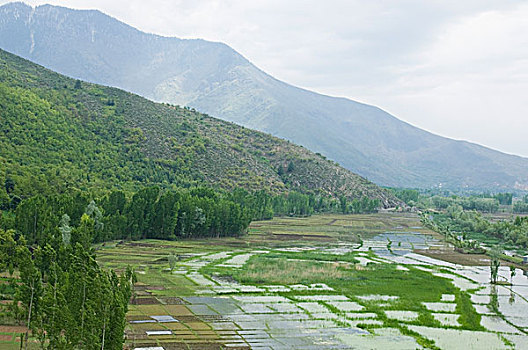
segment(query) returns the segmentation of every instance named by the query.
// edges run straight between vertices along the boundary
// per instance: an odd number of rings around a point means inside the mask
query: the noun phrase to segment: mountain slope
[[[227,189],[240,187],[252,190],[266,189],[271,192],[282,193],[292,189],[307,193],[358,198],[365,196],[379,199],[386,208],[399,203],[394,197],[372,183],[301,147],[263,133],[251,130],[186,109],[152,102],[121,90],[73,80],[6,52],[0,50],[0,144],[0,178],[14,178],[25,195],[41,193],[47,190],[61,191],[71,186],[91,189],[117,187],[132,189],[148,183],[183,186],[206,183],[212,186]],[[285,172],[281,175],[276,171],[281,166]]]
[[[328,156],[345,167],[383,185],[413,187],[430,187],[435,186],[497,190],[528,187],[528,159],[505,154],[471,143],[440,137],[405,123],[378,108],[345,99],[326,96],[300,89],[277,80],[263,72],[226,45],[199,40],[184,40],[146,34],[97,11],[80,11],[46,5],[34,8],[17,2],[0,7],[0,47],[69,76],[126,89],[154,100],[190,106],[208,114],[285,138]]]

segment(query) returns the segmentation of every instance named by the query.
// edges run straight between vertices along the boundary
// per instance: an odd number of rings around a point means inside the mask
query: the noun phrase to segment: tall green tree
[[[130,233],[130,238],[137,239],[142,238],[146,238],[150,227],[151,227],[152,219],[154,212],[154,206],[158,198],[159,192],[159,188],[155,186],[143,189],[134,194],[127,208],[127,217],[128,225],[127,229]]]
[[[0,228],[0,273],[7,270],[12,276],[16,263],[15,256],[16,258],[17,249],[17,245],[14,238],[15,232],[14,230],[4,230]]]
[[[20,274],[20,279],[21,283],[16,293],[14,304],[17,308],[20,303],[21,309],[19,314],[24,319],[27,329],[24,337],[25,349],[27,350],[29,339],[29,330],[33,333],[37,333],[42,307],[41,303],[43,291],[42,276],[41,272],[36,267],[31,253],[23,241],[17,248],[16,258],[18,267]]]
[[[503,249],[499,245],[495,245],[489,252],[490,260],[490,275],[491,283],[496,284],[498,280],[498,273],[500,265],[500,260],[503,253]]]
[[[169,191],[162,194],[153,206],[153,213],[151,214],[152,220],[152,224],[149,230],[150,234],[149,236],[153,238],[170,239],[175,239],[175,229],[177,224],[179,207],[180,205],[178,201],[179,197],[176,193]]]

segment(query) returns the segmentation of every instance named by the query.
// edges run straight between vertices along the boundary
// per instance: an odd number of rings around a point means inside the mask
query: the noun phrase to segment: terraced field
[[[127,347],[131,349],[299,349],[412,349],[419,348],[462,349],[491,349],[528,348],[528,279],[519,269],[511,285],[490,286],[488,266],[466,266],[415,253],[448,249],[435,234],[420,227],[419,219],[411,214],[380,213],[369,215],[321,215],[308,218],[278,218],[270,221],[253,223],[247,236],[237,239],[168,242],[162,241],[118,242],[98,247],[99,262],[118,269],[130,264],[136,268],[139,282],[135,286],[135,296],[127,316]],[[510,270],[506,267],[500,270],[502,280],[510,281]],[[168,259],[171,252],[179,258],[171,270]]]

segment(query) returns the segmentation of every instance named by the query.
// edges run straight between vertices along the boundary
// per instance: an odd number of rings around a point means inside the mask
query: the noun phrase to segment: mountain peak
[[[34,9],[33,7],[23,2],[12,2],[0,6],[0,14],[1,16],[0,21],[5,21],[9,19],[20,20],[18,19],[27,20],[27,18]]]
[[[21,1],[17,1],[15,2],[11,2],[1,5],[0,4],[0,9],[30,9],[34,8],[32,6]]]

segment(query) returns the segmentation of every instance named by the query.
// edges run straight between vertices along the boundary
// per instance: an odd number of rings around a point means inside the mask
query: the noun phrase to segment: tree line
[[[275,216],[308,216],[314,213],[366,213],[375,212],[380,205],[379,200],[366,197],[350,200],[345,197],[335,198],[292,191],[286,194],[274,195],[266,191],[250,192],[244,189],[237,189],[231,192],[220,191],[205,187],[200,187],[189,189],[161,189],[155,185],[130,194],[120,190],[114,190],[97,199],[91,192],[77,190],[67,194],[39,195],[22,200],[15,205],[4,207],[4,212],[0,217],[0,228],[13,229],[24,235],[30,244],[47,241],[59,231],[66,230],[71,226],[78,226],[84,213],[96,222],[93,237],[88,237],[92,243],[121,239],[135,240],[148,238],[173,240],[185,238],[237,236],[246,232],[251,221],[271,219]]]
[[[438,228],[443,228],[447,230],[460,233],[461,236],[465,238],[472,234],[495,238],[499,241],[507,246],[528,249],[528,217],[517,217],[505,220],[493,221],[486,218],[480,213],[476,211],[464,211],[462,207],[458,206],[450,206],[444,213],[440,214],[436,213],[431,215],[432,221],[438,232]]]
[[[513,205],[513,212],[516,213],[528,213],[528,195],[526,195],[521,199],[523,200],[516,201]]]
[[[410,189],[391,189],[394,195],[410,206],[416,207],[422,209],[431,209],[444,210],[453,205],[461,206],[465,210],[475,210],[483,212],[493,213],[498,211],[501,205],[512,205],[513,197],[513,193],[501,193],[493,194],[485,193],[467,196],[463,196],[451,194],[447,194],[441,195],[433,193],[423,193],[418,190]]]
[[[493,194],[485,193],[466,195],[457,195],[446,191],[442,194],[438,194],[439,191],[425,190],[408,189],[390,188],[392,193],[401,200],[410,206],[422,209],[431,209],[444,210],[453,205],[460,205],[465,210],[474,210],[492,213],[497,212],[501,206],[512,206],[513,213],[528,213],[528,194],[522,197],[514,200],[514,194],[510,192],[498,193]]]
[[[344,196],[337,198],[313,194],[306,194],[294,191],[290,191],[288,194],[273,195],[263,190],[255,192],[250,192],[244,189],[237,189],[230,193],[230,198],[235,202],[240,204],[243,208],[248,210],[250,217],[254,220],[264,220],[273,218],[273,216],[307,216],[317,213],[336,213],[349,214],[372,213],[377,211],[381,204],[379,199],[372,199],[367,196],[356,198],[351,200]]]
[[[67,232],[71,226],[78,226],[84,214],[94,221],[94,229],[91,237],[86,237],[90,243],[102,242],[110,240],[123,239],[137,240],[150,238],[161,239],[170,239],[200,237],[218,237],[230,235],[239,235],[245,232],[251,219],[249,212],[222,194],[206,188],[197,188],[189,190],[161,190],[157,186],[145,188],[129,196],[119,190],[112,191],[100,198],[94,200],[89,192],[77,191],[71,194],[60,194],[47,196],[39,195],[23,200],[12,212],[14,214],[11,220],[4,218],[6,228],[12,228],[25,236],[29,244],[37,244],[48,241],[59,232]]]
[[[4,293],[3,298],[12,301],[6,308],[5,304],[0,311],[2,318],[26,325],[27,331],[21,337],[21,347],[28,348],[30,331],[33,339],[37,339],[41,349],[122,349],[124,340],[125,317],[136,276],[129,267],[119,276],[112,270],[108,271],[103,269],[97,264],[89,237],[93,236],[97,226],[96,222],[86,211],[81,217],[79,225],[68,230],[58,230],[44,242],[36,242],[30,245],[23,235],[18,234],[13,230],[0,230],[0,272],[6,272],[11,276],[8,280],[10,293]]]

